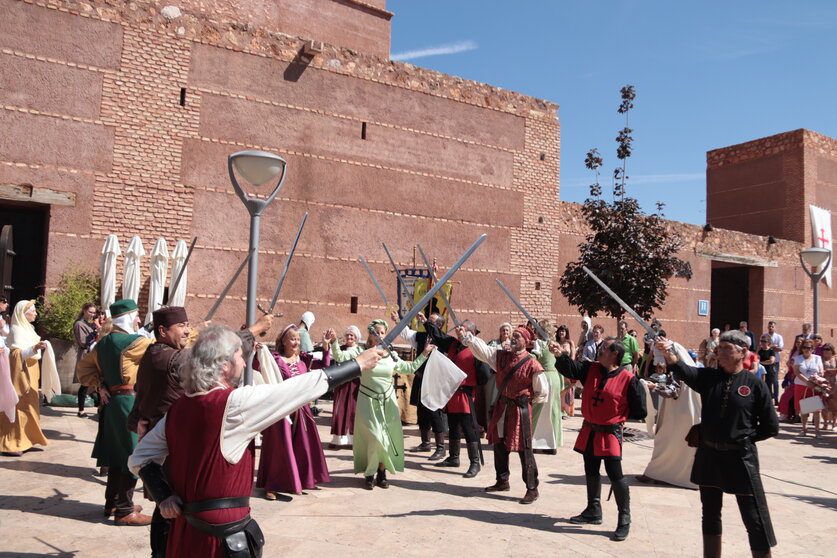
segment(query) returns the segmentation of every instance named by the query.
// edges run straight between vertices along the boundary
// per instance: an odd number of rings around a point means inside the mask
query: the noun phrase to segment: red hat
[[[520,333],[528,342],[532,342],[533,338],[531,331],[527,328],[527,324],[522,324],[517,327],[516,331]]]

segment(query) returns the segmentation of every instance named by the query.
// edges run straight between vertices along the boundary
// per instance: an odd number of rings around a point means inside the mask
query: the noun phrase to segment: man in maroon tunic
[[[558,371],[568,379],[580,381],[584,387],[582,397],[582,413],[584,421],[574,448],[583,455],[587,490],[587,506],[581,514],[571,518],[570,522],[578,524],[602,524],[602,513],[600,499],[601,487],[600,468],[603,460],[618,507],[618,523],[612,539],[619,541],[627,539],[630,523],[630,501],[628,483],[623,474],[621,464],[623,423],[629,419],[643,419],[646,415],[644,392],[636,376],[620,365],[626,351],[621,341],[609,336],[602,342],[596,362],[575,361],[557,345],[550,348],[558,358],[556,364]]]
[[[189,354],[184,348],[195,339],[195,330],[191,329],[185,307],[169,306],[153,311],[153,325],[156,342],[148,347],[140,362],[137,376],[135,404],[128,420],[128,428],[141,437],[156,426],[172,405],[183,393],[180,371]],[[171,521],[162,517],[159,508],[155,508],[151,521],[150,536],[152,558],[164,558]],[[273,315],[263,315],[252,327],[235,332],[242,340],[244,355],[251,353],[257,335],[271,328]]]
[[[532,449],[532,403],[546,400],[549,389],[540,363],[529,355],[526,348],[532,339],[531,333],[523,326],[519,326],[512,334],[509,350],[489,346],[479,338],[473,335],[464,327],[459,328],[458,333],[461,343],[471,349],[474,357],[486,363],[495,371],[499,395],[490,420],[488,430],[488,442],[493,444],[496,483],[484,489],[488,492],[509,491],[509,453],[513,451],[519,453],[523,477],[527,490],[525,496],[520,500],[520,504],[532,504],[538,497],[538,473]]]
[[[223,326],[214,325],[203,330],[190,350],[187,363],[181,371],[185,395],[173,403],[166,416],[140,441],[129,461],[130,470],[141,477],[157,503],[164,518],[173,519],[166,552],[168,556],[222,557],[227,549],[240,557],[260,556],[264,539],[258,526],[249,516],[249,499],[253,486],[255,444],[253,440],[260,431],[281,419],[297,408],[325,393],[329,387],[358,376],[362,370],[372,370],[382,354],[374,349],[361,353],[356,360],[292,378],[278,384],[238,387],[244,368],[240,338]]]
[[[460,443],[462,436],[466,439],[469,462],[469,467],[463,478],[474,478],[481,469],[481,460],[474,394],[474,390],[477,385],[478,369],[483,374],[490,374],[485,363],[474,358],[471,349],[462,344],[458,338],[442,333],[436,324],[429,321],[424,324],[432,341],[466,376],[443,410],[448,415],[449,435],[449,457],[435,465],[442,467],[460,467]],[[470,320],[464,320],[460,325],[472,335],[476,335],[476,325]]]

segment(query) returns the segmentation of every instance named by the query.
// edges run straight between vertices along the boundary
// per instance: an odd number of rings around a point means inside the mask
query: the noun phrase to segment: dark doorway
[[[749,274],[750,268],[746,266],[740,266],[713,261],[711,278],[710,321],[711,327],[716,327],[722,330],[725,323],[729,323],[733,329],[737,329],[740,321],[749,321]]]
[[[19,300],[34,299],[44,294],[45,280],[45,267],[47,247],[47,236],[49,217],[49,205],[28,204],[0,201],[0,227],[12,224],[15,254],[12,271],[12,288],[10,299],[11,307]]]

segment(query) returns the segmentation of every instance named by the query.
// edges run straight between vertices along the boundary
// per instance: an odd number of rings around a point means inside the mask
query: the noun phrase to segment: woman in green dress
[[[549,393],[547,401],[543,403],[533,403],[532,407],[533,421],[533,450],[553,454],[557,453],[557,448],[563,446],[561,393],[564,388],[564,377],[556,371],[556,357],[549,350],[549,344],[554,342],[556,328],[548,319],[540,322],[541,327],[550,339],[542,339],[539,334],[531,351],[543,367],[545,376],[549,384]]]
[[[427,344],[422,354],[413,361],[405,361],[392,354],[381,359],[373,370],[361,373],[354,427],[353,453],[355,474],[361,472],[365,475],[365,489],[372,490],[375,484],[382,488],[388,488],[386,472],[401,472],[404,468],[404,442],[399,410],[392,382],[393,371],[403,375],[414,373],[426,359],[435,346]],[[379,345],[379,339],[384,337],[388,328],[386,321],[378,319],[368,325],[367,349]]]

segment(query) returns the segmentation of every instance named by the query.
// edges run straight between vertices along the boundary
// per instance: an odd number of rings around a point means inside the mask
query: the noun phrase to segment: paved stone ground
[[[490,450],[485,454],[489,465],[474,479],[462,479],[465,465],[458,471],[433,467],[423,454],[408,453],[406,471],[391,478],[390,489],[363,490],[361,476],[353,474],[350,450],[326,451],[333,482],[322,488],[295,497],[291,503],[269,502],[257,496],[253,501],[253,511],[268,539],[265,556],[418,556],[426,557],[442,551],[454,556],[633,556],[680,557],[701,555],[700,504],[697,491],[636,483],[633,476],[642,473],[652,451],[651,440],[626,443],[624,469],[631,479],[633,523],[630,538],[621,544],[608,540],[617,520],[614,500],[604,503],[605,519],[603,526],[574,526],[566,520],[586,505],[581,458],[571,448],[582,420],[578,416],[565,421],[565,447],[555,455],[536,455],[541,478],[540,499],[530,507],[516,503],[524,492],[517,460],[512,460],[512,492],[488,496],[481,489],[494,481]],[[148,527],[117,527],[102,517],[104,479],[94,476],[94,463],[89,457],[96,431],[96,420],[77,418],[73,409],[47,409],[43,412],[43,426],[52,445],[17,458],[0,458],[0,556],[121,557],[148,556]],[[800,426],[783,424],[779,437],[759,444],[764,484],[779,543],[774,556],[834,556],[837,531],[837,433],[829,433],[822,439],[796,438]],[[749,556],[746,534],[732,497],[726,496],[724,556]],[[416,427],[404,427],[407,448],[418,444]],[[318,420],[324,440],[330,415],[328,404]],[[139,495],[136,501],[150,510],[153,506]]]

